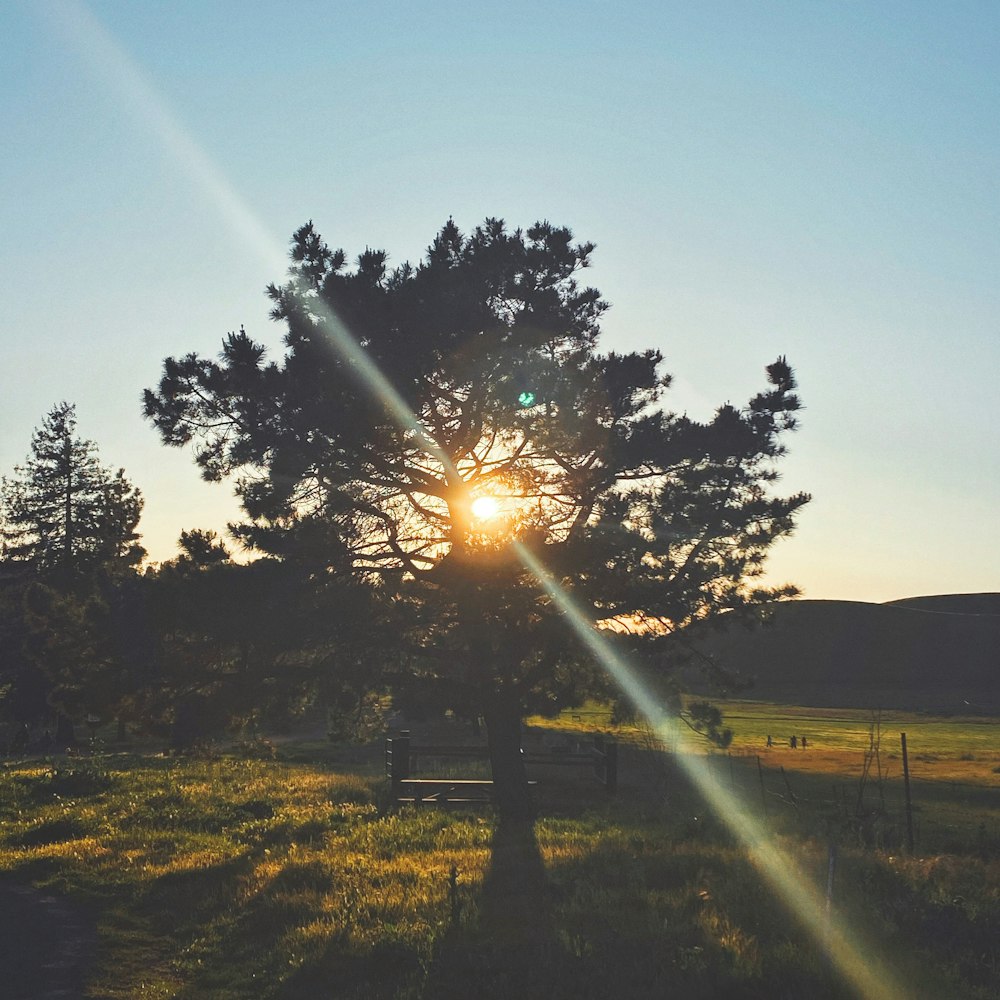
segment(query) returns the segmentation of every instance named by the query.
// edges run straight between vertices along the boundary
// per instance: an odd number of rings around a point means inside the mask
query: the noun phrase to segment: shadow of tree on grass
[[[305,996],[383,1000],[407,998],[428,1000],[510,998],[521,1000],[557,997],[564,952],[559,946],[554,928],[550,888],[532,823],[498,825],[492,837],[490,865],[477,898],[464,900],[464,914],[438,935],[431,958],[419,953],[405,941],[394,938],[390,929],[371,949],[361,949],[344,938],[332,940],[321,957],[300,967],[281,984],[280,996],[289,1000]]]
[[[531,822],[499,824],[493,834],[491,860],[477,903],[477,912],[467,921],[456,922],[438,941],[422,994],[425,1000],[475,995],[479,999],[516,997],[526,1000],[559,997],[566,982],[568,956],[556,933],[551,888]]]

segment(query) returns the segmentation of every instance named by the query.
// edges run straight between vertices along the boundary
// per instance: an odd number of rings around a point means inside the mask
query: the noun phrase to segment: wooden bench
[[[412,803],[418,805],[422,803],[488,803],[492,801],[493,781],[488,779],[414,778],[398,779],[398,790],[397,801],[401,803]],[[535,781],[529,781],[529,785],[535,785]]]
[[[489,753],[485,746],[413,745],[407,730],[385,740],[385,771],[392,784],[393,798],[400,803],[487,803],[493,801],[493,780],[484,778],[411,777],[419,758],[459,758],[488,759]],[[591,768],[610,794],[617,792],[617,746],[614,741],[597,735],[591,748],[581,751],[578,747],[554,746],[540,752],[523,752],[525,764],[584,766]]]

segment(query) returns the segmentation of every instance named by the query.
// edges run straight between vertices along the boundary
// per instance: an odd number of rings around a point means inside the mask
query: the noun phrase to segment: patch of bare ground
[[[93,920],[84,909],[64,899],[15,883],[0,883],[0,941],[4,942],[0,954],[0,993],[9,1000],[77,1000],[84,996],[84,984],[95,953],[96,934]]]

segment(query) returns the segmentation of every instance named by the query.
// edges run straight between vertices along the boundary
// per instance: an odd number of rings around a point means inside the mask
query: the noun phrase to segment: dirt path
[[[0,882],[0,994],[9,1000],[81,1000],[87,972],[94,956],[96,935],[93,923],[84,910],[64,900],[18,884]]]

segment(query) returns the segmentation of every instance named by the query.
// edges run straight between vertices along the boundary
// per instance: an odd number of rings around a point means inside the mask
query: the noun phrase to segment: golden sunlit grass
[[[363,768],[343,774],[306,762],[108,757],[10,765],[0,770],[0,873],[70,896],[93,908],[101,942],[90,993],[102,997],[255,998],[342,997],[648,997],[675,994],[691,998],[800,996],[842,998],[853,996],[767,888],[745,853],[680,777],[662,794],[630,777],[617,801],[583,782],[555,808],[545,806],[532,834],[497,831],[491,816],[438,810],[389,812],[382,777]],[[980,849],[978,825],[987,813],[971,804],[950,852],[911,858],[842,844],[836,903],[854,925],[872,934],[882,960],[893,964],[903,982],[919,983],[908,996],[989,998],[986,973],[1000,958],[986,931],[997,912],[998,862]],[[826,844],[790,809],[787,821],[772,813],[782,844],[819,888],[826,883]]]
[[[1000,745],[997,720],[983,717],[938,717],[921,714],[889,711],[877,713],[860,709],[822,709],[746,701],[716,701],[734,734],[730,750],[733,755],[760,756],[764,766],[783,767],[788,771],[855,777],[862,771],[864,750],[869,749],[873,722],[879,724],[881,735],[880,754],[883,770],[891,780],[902,777],[900,732],[907,732],[910,773],[913,780],[979,783],[995,787],[1000,781]],[[555,719],[532,718],[529,723],[563,731],[614,733],[619,740],[635,745],[646,745],[652,740],[647,726],[631,724],[613,725],[611,707],[592,701],[581,708],[567,710]],[[713,753],[711,746],[695,737],[685,745],[689,753]],[[800,745],[793,750],[788,743],[794,733]],[[807,737],[807,748],[801,748],[801,737]],[[775,745],[766,747],[768,734]]]
[[[996,785],[1000,754],[996,719],[973,717],[941,717],[890,711],[876,712],[852,709],[817,709],[752,702],[723,702],[722,706],[728,723],[734,728],[733,753],[760,753],[763,759],[795,770],[849,774],[859,768],[864,750],[869,749],[873,724],[880,739],[880,757],[891,778],[900,778],[902,771],[900,732],[906,732],[911,778],[923,781],[962,781]],[[807,750],[789,748],[790,735],[807,736]],[[768,751],[765,738],[770,732],[776,745]]]

